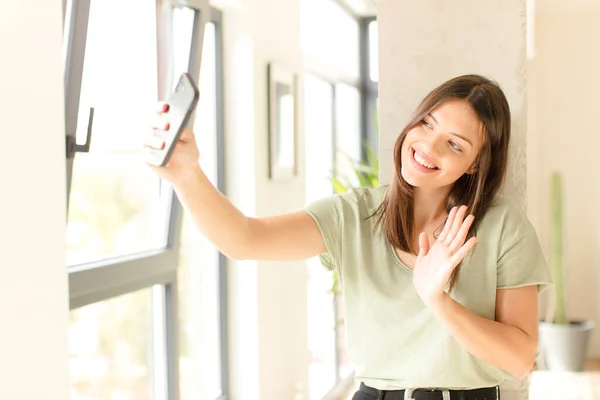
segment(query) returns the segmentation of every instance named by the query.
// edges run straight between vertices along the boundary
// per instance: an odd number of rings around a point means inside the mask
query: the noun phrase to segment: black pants
[[[352,400],[404,400],[405,390],[399,390],[383,391],[365,385],[361,382],[359,390],[352,396]],[[485,388],[468,390],[450,390],[450,400],[500,400],[498,387]],[[411,397],[417,400],[443,400],[443,396],[442,391],[416,390]]]

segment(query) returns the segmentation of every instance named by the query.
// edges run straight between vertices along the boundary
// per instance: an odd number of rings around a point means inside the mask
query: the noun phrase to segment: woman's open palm
[[[435,243],[431,247],[427,234],[423,232],[419,237],[419,251],[413,272],[413,283],[417,292],[425,304],[429,305],[444,294],[444,290],[453,271],[456,267],[476,244],[477,240],[474,236],[464,243],[474,219],[473,215],[465,216],[467,209],[466,205],[459,208],[454,207],[450,212],[443,230]]]

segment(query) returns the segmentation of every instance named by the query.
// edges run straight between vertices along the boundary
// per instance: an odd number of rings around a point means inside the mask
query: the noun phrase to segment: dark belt
[[[380,400],[449,400],[500,400],[499,387],[492,387],[464,390],[435,389],[425,388],[402,390],[379,390],[365,385],[361,382],[359,391],[366,394],[375,399]]]

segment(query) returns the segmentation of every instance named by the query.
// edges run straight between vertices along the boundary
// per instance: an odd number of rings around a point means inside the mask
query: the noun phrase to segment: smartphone
[[[173,92],[170,96],[168,100],[169,109],[162,115],[169,123],[169,128],[167,131],[161,130],[154,130],[154,136],[160,137],[165,143],[164,149],[150,149],[150,163],[159,166],[166,166],[180,137],[197,105],[199,97],[199,91],[191,76],[187,73],[183,73],[180,77]]]

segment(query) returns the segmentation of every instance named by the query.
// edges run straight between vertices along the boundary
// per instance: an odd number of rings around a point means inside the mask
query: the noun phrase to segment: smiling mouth
[[[415,161],[420,165],[428,169],[433,170],[439,170],[439,169],[436,165],[431,164],[418,154],[414,148],[412,150],[412,155]]]

